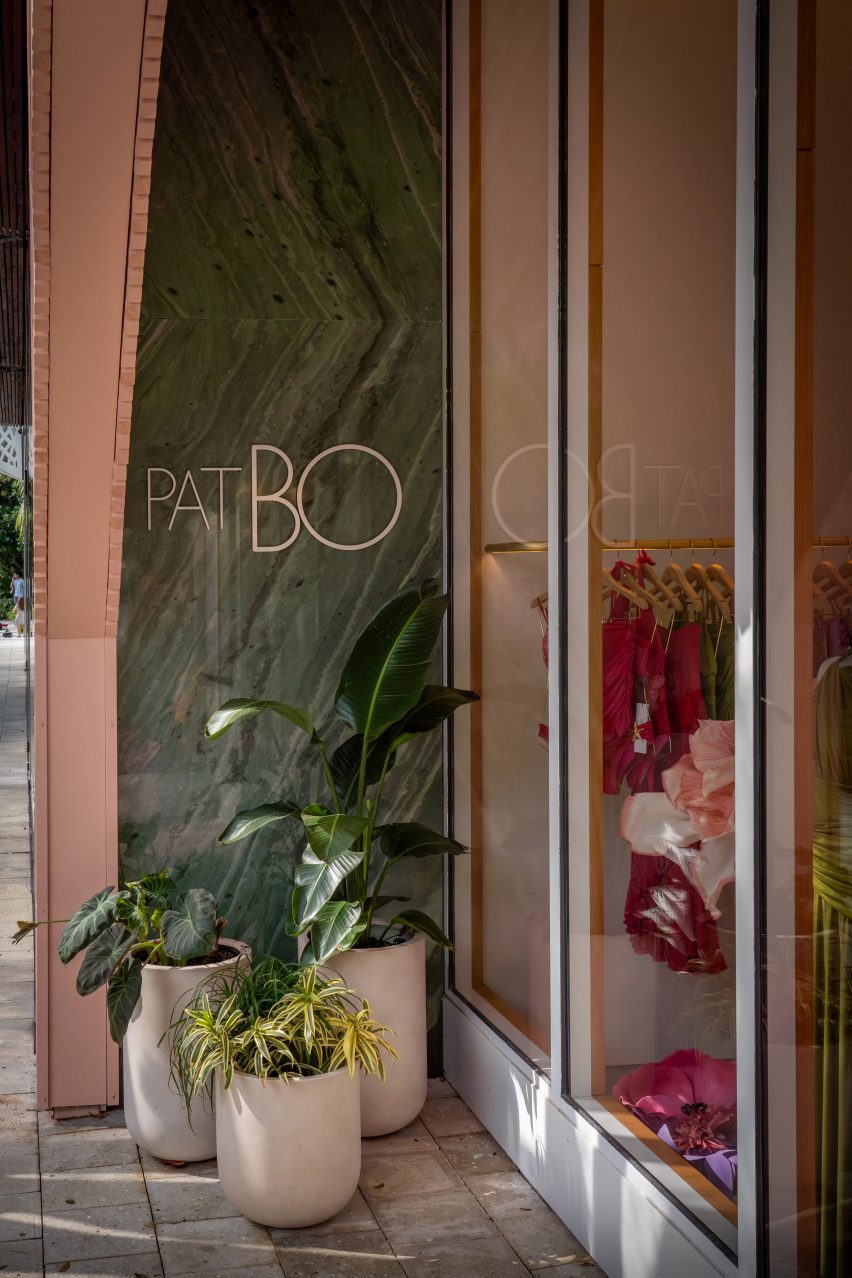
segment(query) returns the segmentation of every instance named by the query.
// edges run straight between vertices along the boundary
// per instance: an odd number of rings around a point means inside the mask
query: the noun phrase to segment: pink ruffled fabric
[[[689,751],[671,768],[662,773],[662,781],[665,792],[674,807],[688,814],[697,835],[702,839],[716,838],[734,831],[734,721],[703,720],[689,739]]]
[[[719,916],[718,901],[722,888],[734,879],[735,868],[734,797],[734,721],[703,720],[689,739],[690,750],[661,775],[664,794],[636,794],[624,802],[620,819],[620,833],[635,854],[663,856],[679,867],[714,918]]]

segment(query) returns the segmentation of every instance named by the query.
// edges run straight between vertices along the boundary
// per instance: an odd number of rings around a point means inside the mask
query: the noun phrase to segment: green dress
[[[733,622],[709,620],[705,611],[703,615],[699,647],[702,693],[708,718],[716,720],[732,720],[735,715],[735,627]]]
[[[814,687],[813,870],[814,906],[814,964],[817,1064],[817,1175],[820,1228],[820,1278],[837,1278],[852,1273],[852,1021],[852,666],[842,666],[838,657],[827,666]]]

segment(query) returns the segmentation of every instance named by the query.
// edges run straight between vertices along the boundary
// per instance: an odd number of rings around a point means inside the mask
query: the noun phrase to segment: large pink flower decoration
[[[618,1080],[613,1089],[613,1095],[622,1103],[649,1113],[680,1114],[683,1105],[697,1102],[734,1108],[736,1104],[736,1061],[717,1059],[695,1049],[683,1049],[673,1053],[660,1062],[645,1064]]]
[[[729,1195],[734,1195],[736,1181],[736,1062],[712,1057],[695,1049],[684,1049],[673,1053],[660,1062],[645,1064],[618,1080],[613,1089],[613,1096],[684,1157],[699,1164],[704,1173]]]

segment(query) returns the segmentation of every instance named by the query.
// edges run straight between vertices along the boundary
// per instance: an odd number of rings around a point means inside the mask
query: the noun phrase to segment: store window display
[[[575,833],[569,855],[569,882],[582,882],[588,856],[591,922],[589,984],[591,1027],[585,1051],[580,1025],[573,1025],[571,1093],[581,1105],[688,1205],[733,1246],[737,1219],[736,917],[734,891],[737,839],[735,815],[734,341],[736,261],[737,4],[636,5],[610,0],[599,10],[600,97],[592,89],[590,137],[601,149],[592,167],[590,294],[589,422],[586,452],[592,489],[586,544],[589,582],[589,819],[587,844]],[[582,747],[582,714],[568,669],[574,752]],[[576,966],[568,975],[574,992],[582,978]]]

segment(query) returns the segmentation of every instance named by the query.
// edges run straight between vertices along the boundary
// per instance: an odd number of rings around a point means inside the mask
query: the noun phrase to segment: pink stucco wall
[[[147,189],[165,1],[31,0],[32,85],[31,89],[34,439],[34,577],[36,597],[36,830],[36,911],[39,918],[66,918],[83,899],[117,878],[115,637],[127,440],[147,207]],[[57,929],[40,931],[36,951],[37,1089],[40,1108],[100,1106],[118,1100],[117,1052],[108,1040],[103,995],[80,999],[74,989],[77,962],[64,969],[55,954]]]

